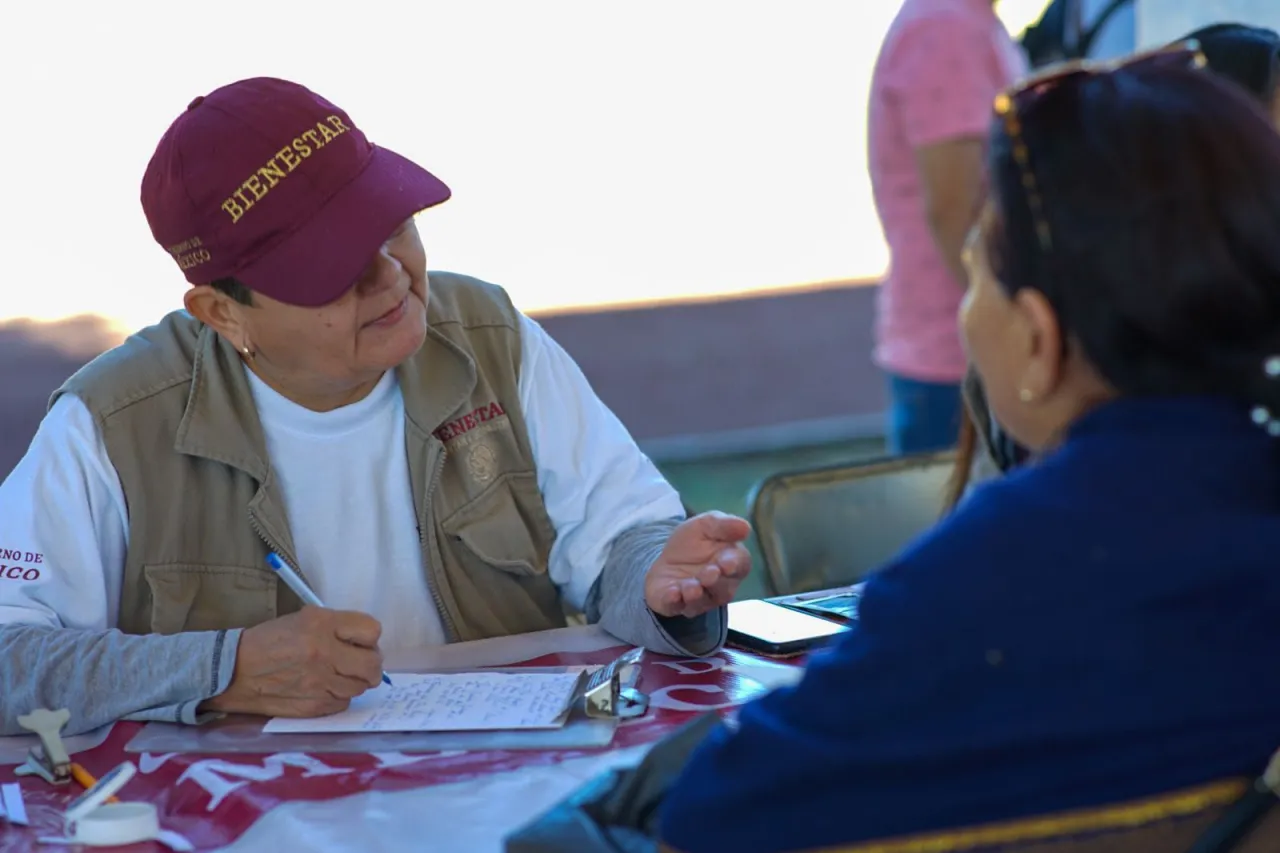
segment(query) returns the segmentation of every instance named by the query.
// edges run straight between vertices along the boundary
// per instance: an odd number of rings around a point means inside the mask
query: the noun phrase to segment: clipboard
[[[490,671],[582,671],[585,676],[574,697],[572,713],[563,729],[483,732],[433,733],[287,734],[263,734],[264,718],[237,715],[195,727],[165,722],[149,722],[126,744],[125,752],[233,754],[264,754],[282,752],[364,753],[391,752],[419,753],[446,750],[529,750],[603,748],[610,745],[619,722],[641,716],[648,710],[649,697],[638,690],[643,648],[629,651],[603,667],[524,667],[502,666],[481,668]],[[435,671],[456,672],[462,669],[444,669]]]

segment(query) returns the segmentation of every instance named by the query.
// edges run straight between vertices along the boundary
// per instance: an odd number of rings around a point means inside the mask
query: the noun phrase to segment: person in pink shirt
[[[966,283],[960,259],[963,243],[976,217],[982,191],[984,143],[995,95],[1028,72],[1026,58],[995,13],[993,0],[905,0],[883,43],[872,77],[868,122],[870,174],[876,206],[890,250],[891,269],[879,292],[874,360],[889,375],[889,447],[897,455],[943,449],[954,445],[960,422],[960,383],[967,367],[955,320]]]

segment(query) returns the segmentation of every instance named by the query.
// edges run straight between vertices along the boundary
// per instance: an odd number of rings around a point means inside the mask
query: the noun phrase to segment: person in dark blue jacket
[[[1274,123],[1280,126],[1280,34],[1271,29],[1232,22],[1223,22],[1200,28],[1186,35],[1179,43],[1195,40],[1204,54],[1209,70],[1237,84],[1253,95],[1270,113]],[[962,384],[966,417],[962,420],[955,467],[948,485],[947,504],[953,508],[964,495],[974,478],[983,479],[1008,471],[1026,459],[1026,449],[1017,445],[989,415],[978,376],[971,367]]]
[[[1134,801],[1219,780],[1257,775],[1280,742],[1280,474],[1280,139],[1251,96],[1203,70],[1203,54],[1188,47],[1140,58],[1114,70],[1063,69],[998,99],[990,135],[991,196],[968,252],[970,282],[961,317],[964,338],[996,418],[1036,459],[977,488],[960,506],[866,583],[856,627],[811,660],[801,683],[755,700],[703,742],[663,802],[663,842],[682,853],[762,853],[809,850]]]

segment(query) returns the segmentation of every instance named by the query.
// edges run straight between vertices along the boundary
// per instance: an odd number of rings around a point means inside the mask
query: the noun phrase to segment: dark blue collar
[[[1078,419],[1069,427],[1067,442],[1102,432],[1110,433],[1139,431],[1148,435],[1202,435],[1216,433],[1228,434],[1235,433],[1252,438],[1265,439],[1267,433],[1251,421],[1249,406],[1231,398],[1214,396],[1127,396],[1104,402]]]

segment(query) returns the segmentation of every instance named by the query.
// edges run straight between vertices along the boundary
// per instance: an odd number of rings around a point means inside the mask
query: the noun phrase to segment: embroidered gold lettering
[[[192,237],[165,250],[176,257],[181,254],[195,248],[201,247],[203,244],[199,237]]]
[[[245,208],[241,205],[232,197],[223,202],[221,206],[223,210],[227,212],[230,216],[233,224],[239,220],[245,214]]]
[[[246,189],[253,194],[255,202],[263,198],[267,193],[267,188],[263,187],[256,174],[248,177],[242,185]]]
[[[176,258],[181,270],[186,270],[208,261],[212,259],[207,249],[199,249],[195,251],[180,255]]]
[[[289,172],[293,171],[301,161],[301,158],[297,155],[289,145],[279,150],[273,159],[283,162],[287,168]]]
[[[275,157],[264,166],[258,170],[258,175],[267,181],[267,189],[273,188],[279,180],[287,176],[287,172],[277,165]]]
[[[211,260],[211,255],[203,246],[201,239],[197,236],[188,239],[166,249],[174,258],[181,269],[186,270],[205,262]]]
[[[301,162],[329,142],[352,129],[338,115],[331,115],[311,128],[302,131],[289,144],[277,151],[273,157],[247,177],[241,184],[221,205],[234,224],[241,220],[251,208],[297,168]],[[195,246],[173,253],[176,258]],[[191,264],[203,262],[206,258]]]

